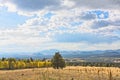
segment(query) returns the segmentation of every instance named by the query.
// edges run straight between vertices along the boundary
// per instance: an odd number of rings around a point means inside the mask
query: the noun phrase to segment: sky
[[[79,50],[83,51],[98,50],[109,50],[120,49],[120,0],[0,0],[0,52],[11,52],[9,53],[16,52],[37,52],[43,50],[55,49],[62,50]]]

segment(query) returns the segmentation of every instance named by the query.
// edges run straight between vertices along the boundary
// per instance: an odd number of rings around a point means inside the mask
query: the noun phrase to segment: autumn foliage
[[[20,59],[18,60],[13,58],[9,58],[7,59],[1,59],[0,62],[0,69],[18,69],[31,68],[37,68],[46,67],[50,67],[51,66],[51,62],[49,61],[36,60],[26,59]]]

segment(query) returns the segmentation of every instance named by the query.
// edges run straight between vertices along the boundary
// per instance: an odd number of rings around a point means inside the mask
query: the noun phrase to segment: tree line
[[[15,69],[19,69],[32,68],[36,68],[49,67],[53,67],[55,69],[62,69],[67,66],[89,66],[104,67],[120,67],[120,64],[118,63],[110,63],[96,62],[65,62],[65,61],[59,52],[56,52],[52,59],[51,60],[47,60],[44,58],[43,60],[37,59],[31,59],[33,58],[26,59],[22,59],[8,58],[4,58],[0,59],[0,69],[10,69],[8,70]]]
[[[91,66],[100,67],[119,67],[120,69],[120,63],[111,63],[99,62],[67,62],[67,65],[72,66],[89,66],[93,67]]]
[[[34,60],[33,58],[27,59],[22,59],[8,58],[4,58],[0,59],[0,69],[10,69],[8,70],[14,69],[18,69],[33,68],[37,68],[48,67],[52,67],[56,69],[60,69],[64,68],[66,64],[65,63],[64,59],[63,58],[60,54],[59,52],[56,52],[52,59],[51,60],[47,60],[44,58],[43,60],[37,59]]]
[[[51,66],[51,62],[49,61],[44,61],[46,60],[43,61],[38,59],[34,60],[32,58],[28,59],[22,59],[8,58],[4,58],[0,59],[0,69],[18,69],[31,68],[37,68],[46,67],[50,67]]]

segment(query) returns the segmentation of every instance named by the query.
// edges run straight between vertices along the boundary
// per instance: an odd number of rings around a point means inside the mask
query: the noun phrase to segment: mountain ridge
[[[87,51],[83,51],[77,50],[73,51],[63,50],[52,49],[48,50],[44,50],[39,52],[29,53],[25,52],[27,53],[23,53],[19,54],[21,53],[12,54],[8,53],[10,54],[3,54],[5,53],[1,54],[0,55],[2,57],[12,57],[23,58],[27,58],[31,57],[36,58],[52,58],[52,57],[55,53],[56,52],[60,52],[61,55],[65,58],[80,58],[95,57],[120,57],[120,49],[114,50],[101,50]]]

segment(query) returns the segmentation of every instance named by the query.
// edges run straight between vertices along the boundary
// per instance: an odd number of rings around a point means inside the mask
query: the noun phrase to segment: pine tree
[[[65,67],[65,62],[60,53],[58,52],[56,52],[52,59],[52,64],[53,68],[57,69],[61,68],[61,69]]]

